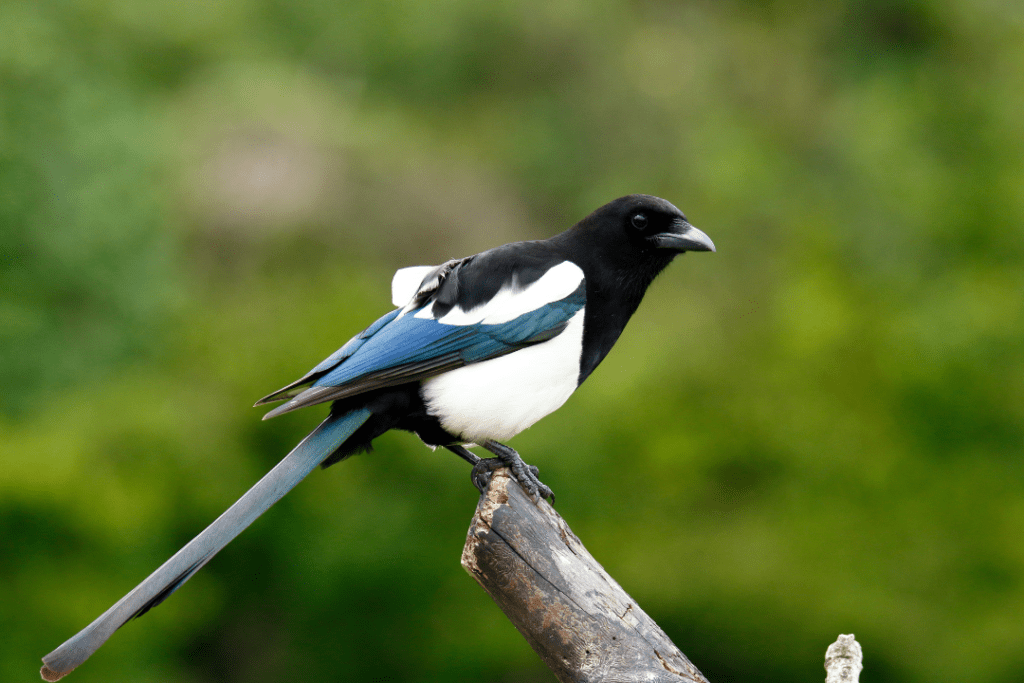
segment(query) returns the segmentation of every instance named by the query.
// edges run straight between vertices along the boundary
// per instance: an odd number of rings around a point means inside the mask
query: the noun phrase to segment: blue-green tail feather
[[[371,415],[369,410],[359,409],[340,416],[330,416],[302,441],[279,463],[216,520],[129,593],[89,625],[44,658],[41,673],[46,680],[58,680],[83,662],[105,642],[115,630],[131,619],[141,615],[164,600],[182,585],[220,550],[341,446]]]

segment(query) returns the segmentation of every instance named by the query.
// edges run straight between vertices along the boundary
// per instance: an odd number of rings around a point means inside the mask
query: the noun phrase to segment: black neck
[[[618,339],[629,319],[637,309],[648,287],[659,273],[672,261],[675,253],[667,251],[643,254],[628,248],[616,250],[612,253],[598,254],[599,244],[580,240],[570,231],[557,236],[566,240],[561,245],[568,257],[583,269],[586,281],[586,300],[579,383],[583,382],[604,358]]]

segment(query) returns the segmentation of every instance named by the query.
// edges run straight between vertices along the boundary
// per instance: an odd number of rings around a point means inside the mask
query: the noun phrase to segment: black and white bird
[[[298,380],[258,401],[257,405],[286,401],[266,414],[264,419],[316,404],[331,403],[329,416],[270,472],[212,524],[103,615],[44,658],[43,678],[56,681],[90,656],[117,628],[163,601],[239,533],[319,465],[325,467],[371,447],[372,440],[392,428],[414,432],[429,446],[444,446],[473,464],[472,479],[482,491],[493,468],[507,466],[530,495],[553,495],[513,449],[503,443],[560,407],[606,356],[657,275],[682,251],[716,251],[710,237],[688,223],[683,213],[666,200],[646,195],[629,195],[606,204],[563,233],[546,240],[513,243],[440,265],[399,269],[391,283],[394,308]],[[476,443],[496,457],[482,460],[465,448]]]

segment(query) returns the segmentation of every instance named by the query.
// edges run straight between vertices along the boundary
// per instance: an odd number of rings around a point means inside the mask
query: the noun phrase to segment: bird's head
[[[715,245],[705,233],[691,225],[679,209],[666,200],[648,195],[630,195],[616,200],[597,210],[596,214],[605,214],[609,229],[614,225],[632,243],[642,250],[665,250],[675,253],[690,251],[715,251]]]
[[[592,255],[600,254],[599,258],[607,265],[616,264],[618,270],[649,271],[652,278],[678,254],[689,251],[715,251],[715,245],[705,233],[690,224],[682,212],[670,202],[654,196],[635,194],[619,198],[597,209],[564,234],[580,257],[584,251]]]

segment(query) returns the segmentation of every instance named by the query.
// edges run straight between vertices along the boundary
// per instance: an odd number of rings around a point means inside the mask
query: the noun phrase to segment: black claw
[[[499,458],[491,458],[489,459],[478,459],[471,472],[471,480],[475,487],[483,494],[488,486],[493,473],[497,469],[505,465]]]
[[[471,472],[471,481],[481,494],[485,492],[494,471],[502,467],[508,467],[513,477],[531,497],[539,497],[550,500],[551,505],[555,505],[555,496],[551,489],[540,481],[538,468],[524,462],[515,450],[503,444],[491,441],[479,444],[498,457],[483,459],[476,456],[460,445],[451,445],[445,447],[474,466]]]
[[[542,488],[540,492],[542,497],[546,499],[550,499],[550,504],[553,508],[555,505],[555,495],[551,489],[545,485],[542,484]]]
[[[554,505],[555,497],[551,489],[541,482],[538,475],[540,471],[537,467],[526,464],[515,450],[503,444],[492,441],[479,444],[496,455],[495,459],[510,469],[514,478],[531,497],[539,496],[546,499],[550,499],[552,505]]]

